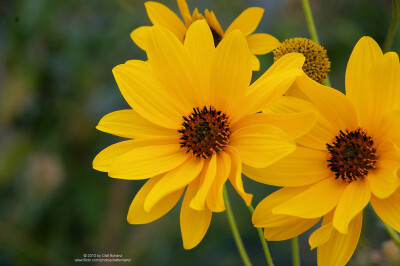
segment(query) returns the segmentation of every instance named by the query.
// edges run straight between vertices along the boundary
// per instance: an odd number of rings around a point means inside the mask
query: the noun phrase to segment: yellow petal
[[[378,159],[376,167],[377,169],[370,171],[366,177],[366,181],[367,181],[372,192],[376,197],[383,199],[388,197],[398,188],[400,184],[400,180],[398,177],[398,171],[400,167],[399,163],[395,161],[383,160]]]
[[[164,128],[154,124],[145,119],[138,114],[132,109],[127,110],[121,110],[110,113],[104,116],[99,122],[96,128],[101,131],[122,137],[129,138],[147,137],[154,136],[176,136],[176,131]]]
[[[186,115],[190,112],[192,108],[197,106],[201,94],[197,88],[198,79],[202,78],[196,75],[194,63],[188,52],[175,36],[165,28],[154,26],[152,29],[148,42],[147,56],[156,76],[180,102]]]
[[[326,144],[331,143],[336,135],[338,135],[331,123],[325,118],[322,116],[320,114],[313,128],[304,135],[297,139],[296,138],[296,142],[300,145],[311,148],[323,151],[327,150],[326,149]]]
[[[289,225],[278,227],[265,228],[264,231],[264,237],[269,241],[280,241],[290,239],[295,237],[303,233],[307,230],[309,229],[316,224],[319,220],[319,218],[315,219],[301,219],[297,218],[297,222],[294,223]]]
[[[321,226],[328,225],[326,224],[332,223],[334,215],[336,208],[332,210],[325,215],[324,216],[322,221]]]
[[[186,24],[186,27],[188,27],[190,26],[192,22],[192,18],[190,14],[190,13],[186,0],[177,0],[178,6],[181,14]]]
[[[369,126],[378,123],[383,113],[387,111],[392,111],[400,108],[400,67],[398,55],[394,52],[390,52],[377,59],[375,63],[371,68],[368,77],[367,87],[364,89],[365,101],[362,107],[365,116],[361,115],[364,119],[362,125]]]
[[[291,67],[286,68],[277,66],[275,69],[279,68],[279,70],[274,71],[269,75],[265,75],[265,74],[252,84],[249,88],[241,102],[236,108],[231,116],[233,123],[240,119],[247,114],[253,114],[258,112],[267,108],[281,97],[291,86],[297,77],[303,74],[300,65],[299,68]],[[295,54],[289,58],[291,58],[295,61],[299,61],[298,59],[304,60],[304,56]]]
[[[305,191],[300,193],[294,197],[284,203],[279,205],[271,211],[275,214],[283,214],[295,216],[303,218],[315,218],[320,217],[324,215],[333,209],[338,203],[343,192],[347,185],[339,182],[332,177],[329,177],[317,183],[312,185]]]
[[[346,93],[347,97],[352,101],[356,109],[358,114],[362,114],[366,103],[366,92],[367,84],[369,81],[368,75],[369,77],[370,70],[378,58],[379,58],[383,55],[381,50],[379,46],[372,38],[368,37],[362,37],[357,43],[354,48],[347,65],[345,81]]]
[[[371,199],[371,204],[373,208],[377,214],[383,221],[389,225],[398,232],[400,232],[400,203],[399,205],[400,199],[400,189],[396,189],[398,190],[392,194],[392,195],[385,199],[380,199],[376,197],[372,196]]]
[[[253,54],[250,54],[250,57],[252,69],[254,71],[259,71],[260,69],[260,63],[259,59]]]
[[[210,91],[210,82],[211,66],[213,61],[215,50],[213,37],[210,29],[205,20],[198,20],[193,23],[190,27],[186,35],[185,40],[184,46],[188,52],[194,62],[196,62],[195,66],[197,73],[196,75],[200,77],[196,88],[200,93],[203,99],[209,97]]]
[[[337,133],[337,130],[324,116],[318,115],[317,121],[308,133],[295,140],[297,143],[303,146],[325,151],[326,149],[326,143],[331,142],[334,137]],[[284,96],[286,97],[281,97],[273,104],[267,109],[262,111],[265,113],[288,113],[308,111],[317,111],[316,107],[309,102],[298,98],[289,96]]]
[[[145,3],[145,7],[150,20],[154,25],[158,25],[162,26],[166,28],[174,34],[175,34],[180,41],[183,42],[184,36],[186,32],[186,27],[176,14],[163,4],[156,2],[149,1]]]
[[[117,143],[110,146],[104,149],[94,158],[93,163],[93,168],[99,171],[105,172],[109,171],[111,166],[115,161],[120,156],[137,148],[144,147],[150,145],[155,142],[161,142],[170,141],[170,138],[166,138],[160,137],[162,138],[145,138],[133,140],[129,140]]]
[[[395,161],[400,162],[400,149],[393,141],[389,139],[386,139],[383,141],[378,145],[376,153],[378,154],[379,158],[379,160],[384,160]]]
[[[203,15],[199,13],[198,8],[195,8],[192,15],[193,20],[199,20],[204,19],[204,16]]]
[[[347,187],[343,193],[341,198],[336,208],[335,213],[333,219],[333,225],[340,233],[344,234],[348,234],[348,228],[349,224],[353,219],[357,215],[361,212],[368,203],[371,197],[371,191],[366,181],[362,179],[351,183],[347,185]]]
[[[206,199],[212,185],[215,179],[217,171],[217,156],[213,155],[210,160],[206,162],[200,175],[198,179],[199,179],[197,191],[196,195],[195,195],[190,203],[190,208],[200,211],[205,210],[206,208]]]
[[[297,69],[302,70],[302,67],[305,61],[305,58],[303,54],[299,53],[290,53],[285,55],[280,58],[275,62],[272,65],[265,73],[252,84],[252,86],[256,86],[266,78],[270,76],[276,72],[283,70],[292,69]]]
[[[215,179],[212,184],[207,196],[206,201],[208,209],[214,212],[221,212],[225,210],[225,205],[223,195],[223,187],[229,176],[231,168],[231,160],[228,154],[222,151],[218,153],[217,158],[217,169]]]
[[[227,29],[225,34],[227,34],[236,29],[240,30],[246,36],[247,36],[254,32],[260,22],[264,12],[264,9],[257,7],[252,7],[243,11],[231,24]]]
[[[160,180],[161,176],[157,176],[152,178],[146,182],[136,195],[129,208],[127,219],[130,224],[146,224],[158,219],[164,215],[168,212],[173,208],[180,198],[182,194],[184,189],[178,190],[168,195],[161,201],[156,204],[150,212],[145,211],[143,206],[146,198],[149,192],[154,186]]]
[[[254,82],[250,86],[241,105],[235,110],[238,114],[234,113],[239,119],[246,114],[256,113],[268,107],[280,98],[289,88],[297,77],[303,74],[302,68],[305,58],[301,53],[291,53],[285,55],[278,60],[259,78]],[[252,55],[253,61],[258,60],[255,55]]]
[[[225,148],[225,150],[229,155],[231,160],[231,170],[229,175],[229,179],[232,185],[245,202],[248,207],[251,203],[253,195],[245,192],[243,185],[242,174],[242,164],[239,153],[236,148],[232,147],[233,146],[229,146]]]
[[[149,63],[137,60],[128,61],[126,64],[116,66],[113,70],[113,73],[120,90],[125,99],[134,110],[144,118],[157,125],[175,130],[179,128],[183,120],[181,115],[187,115],[179,108],[181,104],[177,104],[176,98],[158,81]]]
[[[169,171],[181,165],[188,157],[184,150],[177,144],[169,144],[159,145],[152,144],[153,146],[142,147],[133,150],[122,155],[114,162],[109,171],[109,176],[115,178],[135,180],[138,179],[146,179]]]
[[[246,116],[231,126],[232,132],[238,128],[246,126],[258,124],[271,125],[275,126],[283,130],[291,137],[295,139],[300,137],[304,135],[313,128],[318,118],[318,112],[314,111],[306,111],[308,112],[290,113],[278,113],[256,114],[251,114]]]
[[[149,26],[141,26],[131,32],[130,36],[134,43],[140,48],[145,51],[147,50],[147,43],[151,27]]]
[[[224,38],[216,48],[211,71],[211,82],[210,80],[212,102],[215,104],[217,109],[223,110],[228,113],[230,112],[233,106],[243,99],[243,96],[250,83],[252,73],[251,68],[249,52],[245,38],[239,31],[235,31]]]
[[[313,232],[309,238],[309,242],[311,249],[311,250],[324,244],[330,239],[332,231],[334,230],[333,227],[332,223],[328,223],[328,224],[322,226]]]
[[[223,30],[222,29],[213,11],[210,12],[207,8],[205,11],[205,14],[207,22],[211,28],[215,31],[222,37],[224,36]]]
[[[184,187],[193,181],[200,173],[203,167],[204,159],[190,158],[188,160],[178,167],[170,171],[163,176],[152,189],[149,193],[145,201],[144,207],[146,211],[150,211],[158,202],[163,200],[164,197]]]
[[[358,126],[357,117],[353,105],[344,94],[336,90],[318,83],[308,77],[305,74],[295,80],[296,81],[288,92],[288,95],[298,97],[302,99],[310,101],[317,109],[321,113],[319,114],[328,120],[338,132],[341,129],[355,130]]]
[[[265,113],[295,113],[299,112],[316,111],[316,107],[309,102],[295,97],[287,96],[285,95],[284,97],[280,97],[279,99],[266,109],[262,110],[264,114]]]
[[[232,133],[230,145],[234,147],[238,150],[242,162],[252,167],[263,168],[268,166],[290,154],[296,149],[296,145],[293,139],[282,130],[274,126],[266,125],[253,125],[239,128]]]
[[[285,188],[280,189],[263,199],[256,207],[252,217],[252,221],[255,227],[280,227],[294,224],[295,223],[302,219],[297,217],[284,215],[275,215],[272,213],[272,209],[279,204],[288,200],[307,189],[307,187],[303,187],[289,188],[285,187]]]
[[[302,67],[305,61],[305,56],[300,53],[291,53],[285,55],[280,58],[275,62],[272,65],[265,73],[254,82],[252,84],[250,88],[249,89],[250,91],[255,89],[255,88],[259,87],[259,83],[261,83],[266,79],[271,76],[281,71],[288,70],[300,70],[302,76],[303,72],[302,71]]]
[[[330,239],[324,244],[318,247],[317,254],[318,266],[339,266],[346,265],[352,256],[357,246],[361,230],[362,224],[362,211],[357,217],[353,219],[349,226],[349,234],[342,234],[335,230],[332,230]]]
[[[252,168],[254,167],[243,166],[243,173],[248,177],[258,182],[275,186],[290,187],[295,187],[309,185],[321,181],[321,180],[331,176],[331,172],[327,167],[326,156],[326,152],[316,150],[302,147],[298,147],[293,153],[266,168]]]
[[[301,137],[307,134],[315,125],[318,119],[318,112],[314,111],[309,111],[307,112],[302,112],[290,114],[265,114],[269,117],[268,119],[270,124],[274,125],[284,130],[287,134],[296,139]]]
[[[305,61],[305,56],[300,53],[290,53],[283,56],[273,63],[271,67],[264,72],[256,81],[254,81],[249,89],[249,91],[253,90],[255,88],[259,87],[259,83],[262,83],[264,80],[277,72],[285,70],[290,70],[295,69],[300,70],[300,74],[302,74],[302,67]]]
[[[272,51],[277,48],[280,44],[279,40],[272,36],[272,35],[261,33],[256,33],[258,34],[253,34],[247,37],[247,41],[249,46],[250,51],[254,54],[258,54],[259,55],[268,53]]]
[[[137,148],[138,145],[136,140],[127,140],[129,141],[125,141],[114,144],[104,149],[94,158],[93,163],[93,168],[96,170],[104,172],[108,172],[109,168],[115,160],[115,159],[123,154],[136,148]]]
[[[199,180],[197,178],[194,182],[189,185],[184,198],[181,209],[180,218],[181,232],[183,241],[183,245],[185,249],[191,249],[198,245],[205,235],[209,227],[211,220],[212,212],[207,209],[200,211],[192,209],[189,205],[193,198],[197,192],[198,184]]]
[[[368,128],[368,133],[373,137],[374,141],[378,145],[377,152],[381,158],[383,154],[379,151],[379,147],[383,142],[388,141],[392,141],[395,146],[400,147],[400,110],[395,111],[388,111],[383,114],[379,122]]]

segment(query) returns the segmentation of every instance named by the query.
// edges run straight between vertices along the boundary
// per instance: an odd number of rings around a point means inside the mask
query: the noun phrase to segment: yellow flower
[[[314,110],[319,110],[320,116],[316,125],[308,134],[297,140],[299,147],[294,153],[267,168],[261,169],[250,169],[245,166],[243,170],[247,176],[263,183],[284,187],[266,198],[257,206],[252,221],[256,227],[265,227],[265,237],[270,240],[281,240],[294,237],[309,229],[323,217],[322,226],[313,233],[309,240],[311,248],[318,247],[318,265],[345,265],[351,257],[357,245],[362,225],[362,210],[370,202],[377,215],[386,223],[400,233],[400,181],[399,177],[400,157],[400,66],[397,54],[392,52],[384,54],[374,40],[364,36],[356,45],[349,60],[346,72],[346,86],[347,96],[338,91],[319,84],[304,76],[298,79],[285,97],[267,111]],[[301,98],[297,100],[293,96]]]
[[[212,32],[215,46],[217,46],[223,38],[231,32],[237,29],[241,31],[246,38],[251,54],[252,69],[258,71],[260,67],[259,59],[254,55],[262,55],[270,52],[279,46],[280,42],[274,37],[268,34],[258,33],[252,34],[256,29],[263,15],[264,9],[257,7],[253,7],[245,10],[235,19],[224,33],[213,11],[205,10],[205,18]],[[186,0],[177,0],[180,12],[184,22],[172,11],[167,7],[161,3],[149,1],[145,3],[147,13],[153,25],[160,25],[168,29],[183,43],[188,29],[193,22],[200,19],[204,19],[204,15],[200,14],[196,7],[191,16]],[[134,30],[131,34],[132,39],[142,50],[147,50],[147,44],[146,46],[148,32],[150,28],[149,26],[143,26]]]
[[[114,68],[113,73],[122,94],[132,109],[113,112],[102,118],[97,126],[99,130],[130,139],[110,146],[97,155],[93,163],[94,169],[108,173],[110,177],[130,180],[149,179],[136,195],[128,212],[128,223],[141,224],[152,222],[167,213],[177,203],[187,186],[181,209],[180,220],[184,249],[194,248],[203,238],[209,226],[212,213],[224,211],[223,186],[228,179],[246,203],[250,204],[252,196],[244,191],[241,175],[242,164],[254,167],[266,167],[294,151],[296,138],[305,134],[315,124],[317,116],[315,111],[292,114],[278,114],[264,115],[257,112],[270,105],[282,96],[300,74],[304,58],[301,54],[290,54],[279,60],[251,86],[252,69],[246,39],[239,30],[231,31],[215,49],[212,33],[205,20],[200,20],[193,23],[187,32],[184,44],[167,29],[156,25],[149,30],[149,39],[146,50],[149,61],[132,60]]]

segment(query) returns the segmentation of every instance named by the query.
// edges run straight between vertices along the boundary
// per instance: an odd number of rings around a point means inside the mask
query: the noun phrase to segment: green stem
[[[300,266],[300,255],[299,250],[298,239],[299,238],[295,237],[291,239],[292,249],[292,256],[293,266]]]
[[[223,194],[225,203],[226,211],[229,222],[232,232],[235,241],[239,252],[243,262],[245,266],[250,266],[252,265],[245,249],[238,229],[232,211],[227,191],[225,186],[224,185]]]
[[[392,20],[387,34],[384,42],[383,49],[383,50],[385,53],[391,50],[392,45],[398,23],[398,14],[399,0],[392,0],[393,7],[392,14]]]
[[[302,0],[303,9],[304,11],[308,26],[311,38],[315,43],[319,44],[319,40],[317,32],[312,13],[308,0]],[[329,76],[328,75],[323,84],[330,87],[331,85],[329,78]]]
[[[399,234],[388,225],[387,224],[383,222],[383,224],[388,234],[395,243],[399,246],[400,246],[400,238]]]
[[[315,25],[312,13],[308,0],[302,0],[303,7],[307,22],[310,34],[313,41],[319,44],[319,40]]]
[[[266,258],[267,262],[269,266],[273,266],[274,265],[273,262],[268,246],[262,230],[261,228],[256,228],[258,232],[259,238],[263,248]],[[251,214],[252,216],[254,212],[254,209],[252,205],[250,204],[248,207],[249,210]]]

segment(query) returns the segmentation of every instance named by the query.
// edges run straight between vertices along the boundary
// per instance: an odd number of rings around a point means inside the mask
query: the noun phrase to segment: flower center
[[[210,27],[214,41],[215,48],[216,47],[217,47],[221,40],[222,40],[222,36],[215,30],[210,26]]]
[[[334,141],[330,144],[326,144],[331,157],[327,160],[329,164],[328,165],[331,171],[335,173],[335,178],[340,179],[349,183],[350,183],[366,176],[370,170],[374,169],[377,159],[376,150],[373,145],[374,143],[371,137],[367,135],[364,131],[358,129],[354,131],[350,131],[346,130],[346,132],[340,131],[339,135],[335,137]]]
[[[303,66],[303,70],[307,75],[309,77],[319,83],[321,83],[327,78],[327,74],[330,70],[330,62],[327,55],[327,51],[320,45],[306,38],[291,38],[284,41],[281,46],[274,50],[274,61],[276,61],[281,57],[286,54],[294,52],[302,53],[306,57],[305,62]]]
[[[193,155],[197,157],[202,157],[205,159],[211,157],[213,154],[218,152],[229,143],[229,138],[231,133],[228,118],[225,114],[211,106],[209,107],[204,106],[203,109],[193,108],[193,112],[189,114],[189,116],[183,116],[182,128],[178,132],[182,134],[180,143],[182,148],[186,147],[188,152],[192,152]]]

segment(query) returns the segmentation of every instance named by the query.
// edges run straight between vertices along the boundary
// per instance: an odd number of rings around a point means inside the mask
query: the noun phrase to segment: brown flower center
[[[374,169],[378,158],[375,151],[373,139],[360,129],[353,131],[340,131],[340,134],[335,137],[334,141],[330,144],[326,144],[331,157],[328,160],[328,166],[333,173],[335,173],[335,178],[340,179],[349,183],[350,183],[366,176],[370,170]]]
[[[231,133],[228,118],[225,114],[211,106],[209,107],[204,106],[203,109],[193,108],[193,112],[189,114],[189,116],[183,116],[182,128],[178,132],[182,134],[180,143],[182,148],[186,147],[187,152],[192,152],[193,155],[197,157],[202,157],[205,159],[211,157],[213,154],[218,152],[229,143],[229,138]]]

